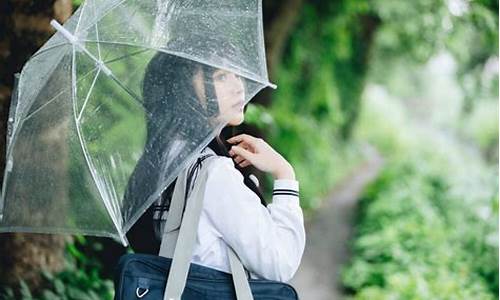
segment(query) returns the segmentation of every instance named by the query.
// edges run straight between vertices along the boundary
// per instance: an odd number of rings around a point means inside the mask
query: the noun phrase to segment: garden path
[[[383,163],[383,158],[373,146],[366,144],[363,148],[365,155],[365,160],[359,165],[335,187],[313,217],[305,221],[306,233],[306,245],[303,257],[299,269],[290,282],[296,289],[301,300],[329,300],[342,299],[339,270],[341,266],[348,261],[350,255],[348,244],[353,233],[354,220],[357,202],[365,186],[371,182],[377,175]]]

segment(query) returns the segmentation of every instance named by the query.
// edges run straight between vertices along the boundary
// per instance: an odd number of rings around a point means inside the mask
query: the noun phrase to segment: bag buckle
[[[136,292],[136,296],[139,298],[143,298],[149,291],[149,289],[148,288],[144,289],[139,287],[137,287]],[[142,289],[142,293],[141,291]]]

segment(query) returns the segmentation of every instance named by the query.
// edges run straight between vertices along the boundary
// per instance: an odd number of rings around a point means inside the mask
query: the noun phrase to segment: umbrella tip
[[[120,234],[120,240],[122,244],[124,247],[128,247],[129,245],[129,244],[128,240],[124,234]]]
[[[69,42],[73,44],[76,43],[77,39],[77,38],[62,26],[57,20],[53,19],[50,21],[50,25],[64,36]]]
[[[58,27],[56,26],[61,24],[57,21],[58,20],[53,19],[50,21],[50,23],[54,28]]]

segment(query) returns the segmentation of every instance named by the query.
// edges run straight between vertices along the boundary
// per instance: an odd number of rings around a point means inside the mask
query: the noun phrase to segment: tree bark
[[[287,1],[266,1],[266,3],[273,3],[274,7],[269,7],[263,12],[266,14],[265,23],[265,35],[266,51],[268,70],[271,75],[274,73],[276,66],[280,63],[283,51],[290,36],[300,16],[301,9],[305,1],[303,0],[291,0]],[[266,11],[270,11],[267,14]]]
[[[264,33],[266,52],[266,56],[268,72],[271,83],[276,68],[281,61],[283,52],[300,16],[301,9],[305,1],[306,0],[290,0],[288,1],[264,1],[263,4]],[[260,104],[264,106],[269,106],[271,101],[271,88],[266,88],[256,95],[252,102]]]
[[[0,117],[1,121],[0,136],[5,142],[6,136],[6,128],[12,88],[14,81],[14,74],[21,71],[22,66],[35,51],[54,33],[49,23],[51,19],[55,19],[62,23],[72,14],[72,0],[5,0],[0,2],[0,28],[4,29],[0,33],[0,90]],[[64,264],[63,257],[65,241],[63,236],[55,235],[10,233],[0,235],[0,286],[13,286],[22,278],[34,290],[41,284],[40,270],[56,271],[61,270]],[[5,164],[5,143],[0,143],[0,166],[2,177]]]

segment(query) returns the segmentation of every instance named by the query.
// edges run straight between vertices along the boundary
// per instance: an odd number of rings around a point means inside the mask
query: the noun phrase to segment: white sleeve
[[[235,167],[232,158],[222,156],[215,159],[209,167],[204,201],[204,208],[208,217],[225,242],[230,245],[238,255],[243,265],[252,272],[266,279],[286,282],[291,279],[299,267],[305,246],[305,233],[302,209],[299,204],[298,189],[298,181],[289,179],[274,180],[273,202],[266,207],[260,203],[260,198],[243,183],[244,177]]]

